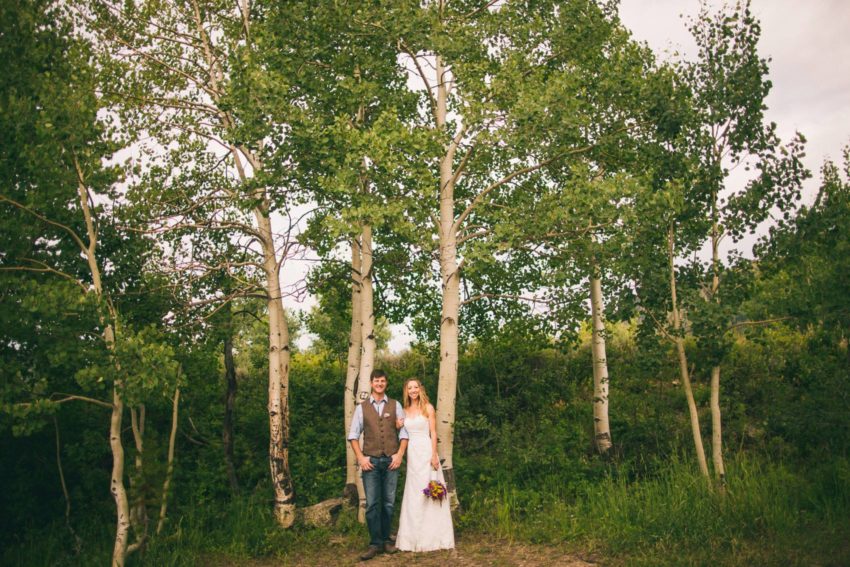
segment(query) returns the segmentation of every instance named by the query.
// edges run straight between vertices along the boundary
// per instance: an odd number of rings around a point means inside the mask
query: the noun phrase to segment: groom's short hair
[[[379,378],[383,377],[383,378],[387,379],[387,375],[386,372],[380,369],[374,369],[371,373],[370,377],[370,381]]]

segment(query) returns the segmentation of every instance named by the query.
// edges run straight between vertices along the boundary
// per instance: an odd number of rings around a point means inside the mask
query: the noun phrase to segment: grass
[[[208,502],[201,506],[188,505],[174,515],[175,523],[168,526],[162,536],[153,538],[143,555],[132,554],[127,565],[154,565],[158,567],[186,567],[221,562],[225,564],[246,562],[255,558],[285,558],[299,555],[306,549],[323,548],[329,541],[357,545],[363,537],[363,527],[357,523],[355,514],[342,514],[334,528],[314,528],[296,527],[290,530],[276,528],[270,503],[265,499],[254,496],[225,502],[213,503]],[[75,554],[70,534],[61,522],[39,530],[30,530],[24,539],[13,543],[0,553],[0,564],[31,567],[45,566],[99,566],[109,564],[112,551],[113,525],[104,523],[88,525],[78,531],[84,542],[80,554]]]
[[[787,466],[741,457],[728,464],[730,472],[724,492],[712,488],[690,465],[674,459],[652,477],[630,482],[622,478],[608,477],[586,486],[575,496],[562,496],[552,490],[544,501],[538,492],[503,485],[489,497],[473,498],[463,520],[466,527],[507,539],[547,543],[567,542],[575,550],[601,553],[612,564],[645,565],[850,565],[850,463],[842,459],[806,474],[791,471]]]
[[[580,555],[598,557],[604,565],[775,565],[850,566],[850,461],[841,458],[806,472],[748,457],[739,457],[728,463],[729,475],[725,491],[712,490],[689,463],[674,459],[662,465],[651,475],[633,481],[613,474],[595,482],[568,486],[551,479],[535,487],[500,484],[488,490],[461,495],[465,508],[455,523],[459,538],[470,549],[495,542],[506,542],[526,551],[538,544],[541,557],[554,547]],[[225,502],[182,506],[162,537],[154,538],[144,556],[133,556],[128,565],[185,566],[193,565],[280,564],[317,563],[354,554],[366,542],[365,530],[350,513],[343,513],[334,528],[281,530],[275,527],[269,502],[256,496]],[[71,537],[62,523],[29,532],[26,539],[14,542],[0,556],[4,565],[104,565],[111,555],[111,524],[100,524],[77,529],[85,542],[80,555],[73,555]],[[523,564],[535,565],[533,558]]]
[[[327,547],[329,543],[353,545],[363,537],[362,526],[358,524],[354,514],[341,514],[337,523],[331,528],[308,528],[297,526],[289,530],[281,530],[275,524],[270,503],[264,499],[248,498],[233,500],[227,508],[204,513],[197,510],[185,516],[183,522],[166,538],[149,548],[144,559],[140,564],[173,567],[206,564],[237,564],[257,558],[293,559],[308,550],[318,550]]]

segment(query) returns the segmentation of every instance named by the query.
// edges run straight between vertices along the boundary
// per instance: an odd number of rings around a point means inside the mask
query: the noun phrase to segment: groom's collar
[[[370,394],[370,403],[375,404],[379,404],[385,402],[390,398],[385,394],[380,401],[376,400],[372,394]]]

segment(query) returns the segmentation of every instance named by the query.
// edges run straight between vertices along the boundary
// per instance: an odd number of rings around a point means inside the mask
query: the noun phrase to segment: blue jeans
[[[362,478],[366,499],[366,520],[370,536],[370,545],[381,546],[389,540],[392,519],[399,471],[387,469],[391,462],[391,457],[370,457],[369,459],[374,468],[369,471],[362,471]]]

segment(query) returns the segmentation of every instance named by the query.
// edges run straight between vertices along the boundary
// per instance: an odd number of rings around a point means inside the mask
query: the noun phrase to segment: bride
[[[427,393],[418,379],[408,379],[403,390],[404,416],[403,424],[409,434],[409,442],[407,450],[407,471],[396,544],[398,550],[419,552],[454,548],[454,538],[451,514],[448,500],[435,501],[422,493],[432,479],[445,484],[438,457],[434,407],[428,401]]]

